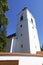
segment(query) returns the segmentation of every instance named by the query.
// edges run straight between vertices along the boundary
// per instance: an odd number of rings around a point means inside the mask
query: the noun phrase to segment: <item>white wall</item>
[[[17,41],[16,36],[14,37],[12,37],[11,48],[10,47],[10,52],[16,52],[17,42],[16,44]]]
[[[36,26],[34,17],[32,15],[28,9],[25,10],[20,12],[19,16],[18,14],[18,20],[17,27],[16,31],[17,29],[16,33],[18,38],[17,42],[17,46],[16,49],[17,47],[17,52],[23,52],[36,53],[36,51],[40,51],[40,48],[38,36]],[[23,14],[23,19],[24,20],[20,21],[20,18]],[[31,18],[33,19],[33,23],[32,25]],[[21,48],[21,44],[23,44],[23,48]],[[22,23],[22,29],[20,26]],[[21,35],[22,32],[22,37]],[[34,30],[33,28],[34,26]]]
[[[29,52],[30,54],[30,50],[29,41],[29,37],[28,26],[27,19],[27,15],[26,11],[27,10],[23,11],[18,15],[18,20],[17,27],[16,31],[17,29],[16,33],[18,38],[17,44],[17,48],[16,46],[17,49],[17,52]],[[20,18],[23,14],[23,19],[24,20],[20,21]],[[20,26],[22,23],[22,29]],[[23,48],[21,48],[21,45],[23,45]],[[21,35],[22,33],[22,37]]]
[[[16,31],[16,37],[12,37],[12,43],[11,41],[12,45],[11,43],[11,48],[10,52],[19,52],[32,53],[37,53],[35,52],[40,51],[40,48],[38,36],[36,27],[35,20],[31,13],[30,13],[28,9],[27,9],[23,11],[21,11],[21,12],[18,16],[18,21]],[[20,21],[20,18],[23,14],[23,19],[24,20]],[[33,20],[33,24],[31,21],[31,17]],[[20,46],[23,45],[23,48]],[[22,25],[22,27],[19,26]],[[22,33],[22,37],[21,35]]]
[[[0,56],[0,60],[19,60],[19,64],[17,65],[42,65],[43,63],[43,57],[30,56]]]
[[[6,51],[9,52],[10,52],[11,45],[12,41],[12,38],[8,38],[8,42],[6,46]]]
[[[34,18],[28,10],[27,9],[27,13],[28,25],[29,36],[30,48],[30,53],[37,53],[35,52],[40,51],[39,39],[38,36],[36,27],[35,20]],[[32,24],[31,17],[33,19],[33,23]]]

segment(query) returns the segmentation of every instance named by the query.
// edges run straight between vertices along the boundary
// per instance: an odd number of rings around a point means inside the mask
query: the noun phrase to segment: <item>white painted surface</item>
[[[30,42],[29,40],[30,44],[30,52],[33,53],[37,53],[35,52],[40,51],[39,39],[38,36],[36,26],[34,17],[31,15],[31,12],[29,16],[29,11],[27,9],[27,14],[28,24],[29,34],[29,38]],[[33,23],[32,24],[31,17],[33,19]],[[30,17],[30,18],[29,19],[29,17]]]
[[[39,57],[31,56],[0,56],[0,60],[19,60],[19,64],[17,65],[42,65],[43,63],[43,57]]]
[[[30,13],[28,9],[25,9],[23,12],[22,10],[18,16],[17,31],[16,32],[18,40],[17,38],[17,44],[16,51],[19,52],[23,52],[28,53],[26,52],[31,53],[37,53],[35,52],[40,51],[40,48],[38,36],[36,27],[35,20],[31,13]],[[23,14],[23,19],[24,20],[20,21],[20,18]],[[31,18],[33,19],[33,23],[32,25]],[[21,45],[23,45],[23,48],[21,48]],[[19,26],[22,25],[22,28]],[[35,29],[32,28],[33,26],[34,28]],[[22,37],[21,35],[22,33]]]
[[[28,25],[27,20],[26,11],[23,11],[23,12],[22,11],[18,17],[17,29],[17,33],[16,33],[18,38],[17,41],[17,52],[30,52],[29,44],[29,40],[28,29]],[[23,20],[24,21],[20,21],[20,18],[23,13]],[[21,45],[23,45],[23,48],[21,48]],[[22,28],[19,26],[22,25]],[[22,33],[22,37],[21,35]]]
[[[25,53],[23,52],[28,53],[37,53],[35,52],[40,51],[40,47],[39,40],[36,27],[35,20],[34,18],[28,9],[24,9],[26,10],[21,11],[19,15],[18,16],[18,21],[16,29],[16,37],[12,37],[11,49],[10,52],[22,52]],[[20,22],[20,17],[23,16],[23,20],[21,21]],[[32,24],[31,17],[33,21],[33,22]],[[23,48],[20,46],[23,45]],[[22,25],[22,27],[19,26]],[[22,33],[22,37],[21,35]]]
[[[16,36],[14,37],[12,37],[12,41],[11,45],[10,52],[16,52],[16,48],[17,44],[16,42],[17,42]]]
[[[11,46],[10,52],[12,52],[13,46],[14,43],[13,43],[15,39],[14,40],[14,36],[12,39]]]

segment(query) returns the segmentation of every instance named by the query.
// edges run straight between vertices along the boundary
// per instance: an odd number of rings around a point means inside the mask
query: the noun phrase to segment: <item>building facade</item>
[[[40,47],[38,35],[36,26],[35,21],[35,19],[30,12],[26,6],[18,15],[18,20],[16,28],[16,36],[14,37],[13,35],[11,45],[10,52],[17,52],[28,53],[32,53],[30,54],[35,53],[37,53],[35,52],[40,51]]]
[[[0,65],[43,65],[43,52],[40,52],[39,54],[35,54],[23,53],[10,53],[6,52],[8,53],[3,52],[5,53],[0,53]],[[40,54],[40,53],[41,53],[42,54]]]

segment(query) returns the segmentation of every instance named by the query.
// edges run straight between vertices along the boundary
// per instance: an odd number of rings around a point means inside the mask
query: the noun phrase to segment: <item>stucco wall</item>
[[[43,57],[31,56],[0,56],[0,60],[19,60],[19,64],[17,65],[42,65],[43,63]]]
[[[11,37],[13,38],[9,40],[7,48],[9,52],[9,48],[10,50],[10,52],[19,52],[32,53],[37,53],[35,52],[40,51],[40,47],[39,40],[36,27],[35,20],[34,18],[28,9],[24,9],[26,10],[21,11],[18,16],[18,21],[16,29],[16,37]],[[20,17],[23,16],[23,20],[21,22]],[[31,18],[33,20],[33,24],[31,20]],[[8,47],[12,46],[11,47],[11,48]],[[22,24],[22,28],[21,26]],[[22,35],[21,36],[21,34],[22,34]]]
[[[30,48],[30,53],[37,53],[35,52],[40,51],[40,45],[38,36],[37,32],[36,23],[35,25],[35,20],[31,13],[27,10],[27,13],[28,25],[29,36]],[[33,22],[31,20],[32,18]]]
[[[17,38],[17,46],[16,49],[17,47],[17,52],[29,52],[30,54],[30,50],[29,41],[29,35],[28,28],[27,15],[26,11],[27,10],[23,11],[18,15],[18,19],[17,28],[16,27],[17,31],[16,32],[18,40]],[[24,20],[20,21],[20,18],[23,14],[23,19]],[[21,48],[21,45],[23,45],[23,48]],[[22,25],[22,27],[19,26]],[[22,33],[22,37],[21,35]]]

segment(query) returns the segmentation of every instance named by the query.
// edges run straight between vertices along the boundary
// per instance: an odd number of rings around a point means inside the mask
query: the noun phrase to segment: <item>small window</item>
[[[31,17],[31,21],[33,24],[33,19]]]
[[[21,35],[22,37],[22,34]]]
[[[22,25],[19,26],[22,27]]]
[[[20,19],[21,22],[23,20],[23,16],[21,16]]]
[[[18,37],[15,38],[18,39]]]
[[[32,27],[33,29],[35,28],[33,27]]]
[[[21,44],[21,48],[23,48],[23,44]]]
[[[34,37],[35,39],[35,34]]]
[[[37,46],[34,47],[37,48]]]

